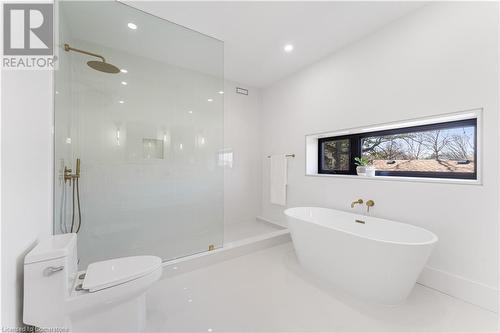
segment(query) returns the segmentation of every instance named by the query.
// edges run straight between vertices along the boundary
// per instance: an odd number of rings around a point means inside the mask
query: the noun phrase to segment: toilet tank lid
[[[24,263],[27,264],[44,261],[65,257],[70,255],[76,245],[77,237],[75,233],[70,233],[64,234],[53,235],[48,238],[41,241],[25,256]]]

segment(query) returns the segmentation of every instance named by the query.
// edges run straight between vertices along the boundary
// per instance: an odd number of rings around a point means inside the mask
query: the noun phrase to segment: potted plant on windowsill
[[[363,176],[374,177],[375,175],[375,167],[371,164],[370,160],[364,157],[355,157],[354,160],[355,160],[356,170],[358,176]]]

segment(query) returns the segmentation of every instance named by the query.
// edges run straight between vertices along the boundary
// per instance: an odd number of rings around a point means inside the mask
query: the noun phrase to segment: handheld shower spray
[[[72,174],[72,169],[65,167],[64,172],[64,184],[68,181],[70,186],[73,185],[72,194],[72,216],[71,227],[69,232],[74,233],[72,232],[78,233],[81,227],[81,223],[82,221],[81,217],[80,198],[79,190],[80,166],[80,160],[78,157],[76,160],[75,174]],[[78,223],[75,230],[75,213],[76,207],[78,211]],[[75,198],[76,202],[77,207],[75,205]]]
[[[76,160],[76,172],[75,172],[77,180],[80,176],[80,160],[78,157]]]

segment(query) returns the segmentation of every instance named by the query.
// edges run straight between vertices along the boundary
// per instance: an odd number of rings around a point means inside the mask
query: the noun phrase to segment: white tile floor
[[[296,259],[292,244],[288,243],[183,274],[161,280],[148,293],[148,332],[216,332],[313,331],[360,331],[397,332],[420,331],[431,332],[498,331],[498,318],[496,314],[422,286],[417,285],[405,304],[395,307],[380,306],[359,301],[330,290],[301,269]]]
[[[245,223],[229,223],[224,225],[224,243],[232,242],[248,238],[262,235],[270,233],[279,230],[283,230],[284,228],[264,221],[258,220],[253,221],[249,221]]]

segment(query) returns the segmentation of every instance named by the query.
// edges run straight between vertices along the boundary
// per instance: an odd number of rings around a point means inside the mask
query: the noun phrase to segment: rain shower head
[[[107,63],[104,57],[98,54],[93,53],[86,51],[70,47],[69,44],[64,44],[64,50],[68,52],[73,51],[88,55],[99,58],[102,60],[100,61],[88,61],[87,64],[90,67],[95,70],[102,72],[115,74],[120,72],[119,68],[109,63]]]
[[[120,72],[120,69],[113,65],[104,61],[88,61],[87,64],[90,67],[94,69],[102,72],[115,74]]]

